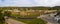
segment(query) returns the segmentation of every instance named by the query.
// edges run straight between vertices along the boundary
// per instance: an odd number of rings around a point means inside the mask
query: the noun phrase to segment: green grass
[[[0,21],[0,24],[2,24],[4,23]]]
[[[20,19],[19,21],[29,24],[46,24],[47,22],[41,19]]]

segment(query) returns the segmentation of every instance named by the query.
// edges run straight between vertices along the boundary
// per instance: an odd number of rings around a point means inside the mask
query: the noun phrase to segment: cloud
[[[59,2],[60,0],[0,0],[0,6],[54,6],[59,5]]]
[[[37,4],[41,6],[55,6],[56,4],[59,0],[36,0]]]

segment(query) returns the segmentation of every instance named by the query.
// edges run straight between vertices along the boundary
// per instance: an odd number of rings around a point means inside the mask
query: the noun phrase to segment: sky
[[[0,0],[0,7],[12,6],[22,7],[26,7],[35,6],[47,6],[51,7],[56,6],[60,6],[60,0]]]

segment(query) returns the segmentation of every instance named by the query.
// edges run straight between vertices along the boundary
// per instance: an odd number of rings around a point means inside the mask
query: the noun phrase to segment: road
[[[19,21],[9,18],[10,19],[6,19],[6,22],[9,24],[26,24],[24,23]]]
[[[58,24],[56,20],[55,22],[54,18],[53,20],[54,14],[45,14],[47,15],[42,15],[36,18],[40,18],[48,22],[47,24]]]

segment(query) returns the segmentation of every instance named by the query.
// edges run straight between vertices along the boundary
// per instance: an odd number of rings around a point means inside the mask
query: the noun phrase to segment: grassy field
[[[47,22],[41,19],[21,19],[17,20],[28,24],[47,24]]]

